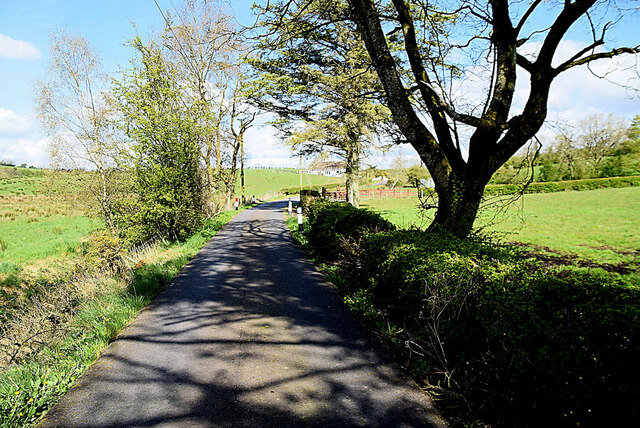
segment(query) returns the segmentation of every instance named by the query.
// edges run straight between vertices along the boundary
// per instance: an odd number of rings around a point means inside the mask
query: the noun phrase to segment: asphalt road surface
[[[387,359],[342,303],[340,298],[294,244],[284,222],[286,202],[272,202],[240,213],[215,236],[176,277],[171,284],[118,338],[78,382],[43,419],[41,427],[136,427],[140,426],[189,427],[227,426],[231,427],[296,426],[351,427],[442,426],[446,423],[436,415],[429,399]]]

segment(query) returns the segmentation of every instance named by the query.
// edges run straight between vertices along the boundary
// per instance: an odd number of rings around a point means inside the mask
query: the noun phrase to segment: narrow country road
[[[119,337],[41,422],[41,427],[136,427],[140,426],[189,427],[227,426],[232,427],[297,426],[350,427],[443,426],[444,422],[435,414],[429,400],[387,360],[342,303],[339,297],[293,243],[284,222],[284,202],[271,202],[239,214],[203,248],[170,285]]]

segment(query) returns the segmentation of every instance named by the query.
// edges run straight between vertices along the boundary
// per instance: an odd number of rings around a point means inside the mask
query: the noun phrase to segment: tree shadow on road
[[[167,288],[114,343],[43,422],[43,426],[88,427],[185,426],[437,426],[443,425],[428,399],[389,363],[342,303],[338,295],[292,243],[281,217],[283,202],[264,205],[241,214],[224,228],[174,279]]]

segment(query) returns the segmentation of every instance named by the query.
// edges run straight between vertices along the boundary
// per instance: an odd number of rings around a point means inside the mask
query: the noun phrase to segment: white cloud
[[[0,160],[10,160],[17,164],[27,163],[27,164],[40,167],[45,167],[49,165],[49,159],[47,147],[48,145],[48,139],[43,139],[35,140],[20,138],[12,139],[4,138],[0,138]]]
[[[286,147],[277,136],[275,128],[267,125],[257,125],[246,130],[245,139],[245,155],[247,159],[247,165],[252,167],[257,166],[296,167],[299,165],[299,158],[292,156],[292,152],[290,148]]]
[[[41,52],[35,46],[35,45],[29,42],[20,40],[16,40],[6,35],[0,34],[0,58],[5,58],[23,60],[33,60],[41,57]]]
[[[15,136],[23,134],[30,130],[32,127],[32,121],[28,118],[20,115],[11,110],[5,109],[0,107],[0,136]]]

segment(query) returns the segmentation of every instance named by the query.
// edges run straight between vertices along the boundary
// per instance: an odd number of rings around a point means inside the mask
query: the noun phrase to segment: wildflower
[[[15,395],[19,395],[20,393],[20,391],[16,391],[15,394]]]

